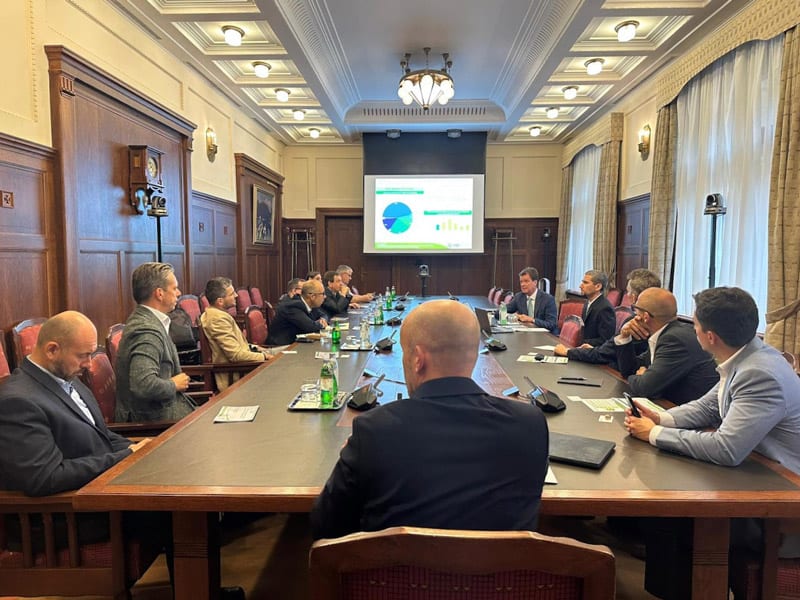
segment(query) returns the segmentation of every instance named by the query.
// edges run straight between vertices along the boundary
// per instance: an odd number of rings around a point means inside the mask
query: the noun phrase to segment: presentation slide
[[[369,251],[367,241],[371,238],[371,252],[448,252],[456,253],[482,251],[483,231],[475,231],[476,223],[483,225],[483,176],[466,176],[375,176],[371,197],[365,199],[365,231],[365,251]],[[372,204],[372,218],[368,218],[367,204]],[[480,185],[479,194],[475,188]]]

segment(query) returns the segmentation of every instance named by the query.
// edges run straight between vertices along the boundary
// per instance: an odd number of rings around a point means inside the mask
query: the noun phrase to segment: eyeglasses
[[[652,312],[648,311],[648,310],[636,305],[631,305],[632,310],[637,311],[641,313],[645,313],[649,315],[651,318],[655,318]]]

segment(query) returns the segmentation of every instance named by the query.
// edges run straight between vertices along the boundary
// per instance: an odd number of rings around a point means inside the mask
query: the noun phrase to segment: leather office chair
[[[263,314],[258,306],[252,305],[245,310],[246,338],[251,344],[264,345],[268,336],[268,327]]]
[[[562,343],[568,347],[575,347],[580,346],[583,342],[583,333],[584,323],[580,316],[570,315],[566,317],[561,328],[559,338]]]
[[[629,307],[625,306],[618,306],[614,309],[615,311],[616,323],[615,335],[619,333],[621,326],[634,314],[633,310]]]
[[[623,293],[620,289],[614,288],[610,288],[606,295],[607,299],[613,308],[619,306],[622,299]]]
[[[184,310],[189,315],[193,327],[199,327],[199,319],[202,312],[199,300],[197,296],[192,294],[185,294],[180,296],[177,302],[176,307]]]
[[[38,317],[21,321],[12,328],[11,333],[13,346],[14,366],[19,367],[22,363],[25,357],[31,353],[36,343],[39,331],[42,325],[47,319],[46,317]]]
[[[0,384],[4,381],[9,377],[11,372],[10,367],[5,350],[5,345],[3,337],[3,333],[0,329]]]
[[[0,491],[0,589],[4,595],[21,596],[94,596],[117,599],[129,597],[129,589],[143,574],[161,551],[160,545],[153,540],[125,540],[123,536],[121,512],[108,512],[110,536],[108,541],[79,545],[79,532],[83,526],[72,506],[73,491],[36,499],[17,492]],[[10,518],[20,525],[19,546],[9,543],[9,530],[3,528],[11,523]],[[66,535],[57,533],[66,527]]]
[[[105,349],[112,367],[115,365],[116,358],[118,354],[119,347],[122,335],[124,331],[125,323],[118,323],[109,327],[105,343]]]
[[[582,317],[584,307],[587,301],[583,299],[564,299],[559,306],[558,320],[557,324],[560,331],[563,326],[565,318],[570,315],[574,315]]]
[[[311,596],[317,600],[353,600],[387,598],[414,598],[418,600],[539,599],[611,600],[615,594],[615,558],[609,548],[525,531],[499,532],[431,529],[408,527],[396,527],[377,532],[356,533],[341,538],[315,541],[309,553]]]

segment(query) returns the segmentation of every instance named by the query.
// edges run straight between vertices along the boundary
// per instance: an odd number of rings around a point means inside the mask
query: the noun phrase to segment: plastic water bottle
[[[376,324],[381,325],[385,324],[384,323],[384,312],[383,307],[379,304],[377,313]]]
[[[331,355],[330,361],[332,368],[333,374],[333,378],[332,391],[333,401],[335,402],[338,397],[339,364],[336,356],[333,352]]]
[[[341,341],[341,333],[340,326],[338,321],[334,321],[332,327],[331,337],[331,341],[332,345],[338,346]]]
[[[392,306],[392,297],[391,292],[389,287],[387,286],[386,290],[385,299],[385,308],[386,310],[390,310]]]
[[[500,306],[499,307],[499,320],[500,324],[504,325],[508,323],[507,316],[507,308],[506,304],[501,302]]]
[[[390,294],[392,302],[394,302],[396,298],[396,286],[392,284]]]
[[[370,333],[369,328],[369,323],[367,318],[361,319],[360,328],[360,341],[362,350],[371,347]]]
[[[323,408],[328,408],[333,406],[334,396],[333,397],[334,378],[333,367],[331,361],[324,361],[320,373],[320,406]]]

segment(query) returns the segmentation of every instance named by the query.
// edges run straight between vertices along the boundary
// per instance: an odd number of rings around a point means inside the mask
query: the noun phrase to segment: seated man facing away
[[[616,346],[612,338],[601,345],[595,347],[585,344],[575,348],[568,348],[562,344],[555,345],[554,354],[558,356],[565,356],[572,360],[596,364],[610,364],[616,367]],[[661,281],[655,273],[646,269],[640,268],[630,272],[627,277],[627,292],[634,304],[641,293],[649,287],[661,287]],[[639,327],[632,329],[631,333],[633,338],[634,351],[637,355],[647,350],[647,338],[649,334],[645,328]],[[632,314],[626,321],[626,323],[635,318]]]
[[[661,413],[653,412],[640,405],[641,418],[632,417],[629,410],[624,425],[633,436],[660,448],[724,466],[738,466],[754,450],[800,475],[800,379],[779,351],[765,344],[755,333],[759,320],[757,305],[746,291],[734,287],[718,287],[695,293],[694,331],[701,347],[714,356],[720,377],[719,383],[695,400]],[[655,520],[648,529],[648,560],[646,566],[646,588],[660,597],[678,600],[689,596],[691,572],[691,542],[691,523],[678,519]],[[750,518],[733,521],[731,544],[762,550],[758,523]],[[792,558],[800,556],[800,540],[795,534],[782,538],[779,557]],[[655,556],[650,560],[651,547]]]
[[[349,265],[338,265],[336,271],[341,277],[342,283],[342,287],[340,291],[343,295],[347,296],[350,302],[363,303],[367,303],[373,300],[373,293],[360,294],[356,288],[352,285],[352,280],[353,270]]]
[[[306,281],[300,278],[294,278],[289,281],[287,285],[286,292],[279,298],[278,302],[280,303],[294,298],[300,294],[302,290],[302,284]]]
[[[586,272],[580,284],[580,289],[588,301],[583,310],[582,317],[584,324],[584,347],[593,347],[601,345],[606,341],[613,338],[616,330],[616,319],[614,311],[605,294],[608,284],[608,277],[604,272],[597,270],[591,270]]]
[[[34,496],[48,495],[81,487],[148,442],[147,438],[136,444],[107,429],[93,393],[77,379],[77,375],[90,364],[91,355],[97,347],[97,332],[90,320],[79,312],[67,311],[51,317],[42,325],[33,351],[0,388],[0,487]]]
[[[343,295],[340,291],[342,285],[341,276],[335,271],[326,271],[323,277],[323,283],[326,287],[324,300],[321,309],[323,313],[327,315],[328,319],[338,315],[345,315],[350,307],[354,308],[358,308],[358,304],[350,302],[347,296]]]
[[[301,294],[292,299],[278,304],[275,316],[272,320],[267,341],[267,345],[284,345],[294,343],[297,334],[316,333],[327,327],[327,322],[319,309],[324,299],[325,295],[322,283],[315,279],[310,279],[303,284]]]
[[[117,397],[116,420],[120,422],[134,421],[176,421],[191,413],[195,407],[194,402],[183,393],[189,387],[189,377],[181,371],[177,350],[169,334],[170,319],[167,314],[175,308],[180,292],[173,267],[166,263],[147,262],[137,267],[132,274],[132,290],[137,306],[127,320],[121,340],[115,367],[117,382]]]
[[[311,516],[313,538],[332,538],[358,531],[374,531],[400,525],[455,529],[498,530],[535,530],[548,455],[548,430],[542,411],[528,403],[489,396],[470,378],[478,356],[479,328],[474,312],[465,305],[444,300],[426,302],[411,312],[405,319],[400,332],[405,379],[410,397],[377,408],[354,419],[352,432],[327,483],[315,503]]]
[[[551,332],[557,329],[557,311],[554,297],[541,290],[538,290],[539,273],[534,267],[526,267],[519,274],[520,292],[516,293],[507,305],[508,313],[517,313],[519,322],[532,324],[536,327],[544,328]]]
[[[677,320],[677,303],[674,295],[666,289],[650,288],[641,293],[634,307],[635,317],[622,327],[618,336],[614,339],[619,370],[628,381],[633,395],[668,400],[676,404],[682,404],[699,397],[717,383],[719,379],[712,357],[701,348],[691,325]],[[640,328],[649,333],[648,350],[636,356],[631,342],[635,328]]]
[[[226,309],[236,306],[236,293],[230,279],[222,277],[218,277],[208,281],[204,292],[210,304],[200,317],[200,323],[207,338],[212,352],[212,361],[216,363],[261,362],[273,359],[272,355],[249,345],[233,317]],[[241,376],[237,373],[216,373],[215,378],[218,391],[226,389]]]

